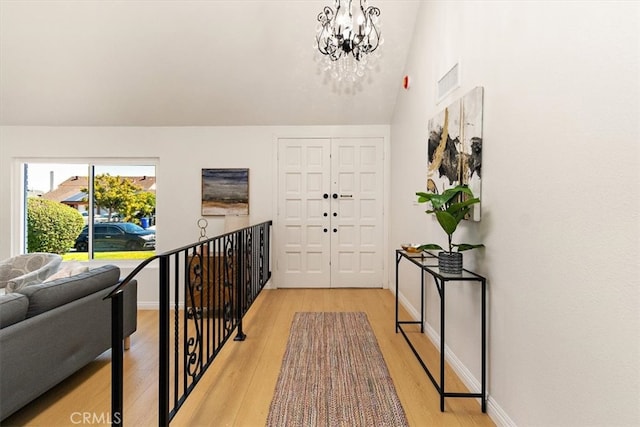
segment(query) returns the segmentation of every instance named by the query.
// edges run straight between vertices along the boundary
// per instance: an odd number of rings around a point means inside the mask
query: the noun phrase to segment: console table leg
[[[395,281],[395,330],[396,334],[398,333],[399,311],[399,277],[398,268],[401,257],[399,253],[396,253],[396,258]]]
[[[481,378],[482,382],[481,393],[482,395],[481,400],[481,404],[482,412],[486,414],[487,408],[486,383],[486,280],[482,280],[482,290],[481,313],[482,317],[481,322],[482,331],[481,334],[482,340],[481,344],[482,350],[481,364],[482,362],[481,373]]]
[[[420,329],[421,333],[424,333],[425,315],[424,310],[425,312],[425,291],[424,280],[425,274],[426,273],[422,272],[421,277],[421,316]]]
[[[440,326],[441,332],[440,355],[440,409],[443,413],[445,409],[445,395],[444,397],[445,391],[445,291],[444,280],[441,287],[441,313]]]

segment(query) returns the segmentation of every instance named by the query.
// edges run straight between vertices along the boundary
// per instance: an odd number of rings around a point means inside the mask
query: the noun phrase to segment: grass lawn
[[[109,252],[94,252],[94,259],[99,260],[144,260],[156,254],[156,252],[147,250],[148,251],[131,251]],[[63,261],[88,261],[88,252],[70,252],[62,255]]]

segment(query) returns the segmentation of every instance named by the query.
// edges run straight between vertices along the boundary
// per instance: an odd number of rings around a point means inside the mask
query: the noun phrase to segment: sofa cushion
[[[18,293],[12,293],[8,294],[0,295],[0,329],[18,322],[23,321],[26,317],[29,301],[27,297]]]
[[[29,298],[29,305],[27,313],[27,318],[32,317],[57,307],[114,285],[119,282],[120,270],[116,265],[106,265],[101,267],[76,275],[67,278],[63,278],[49,282],[27,286],[17,291]]]

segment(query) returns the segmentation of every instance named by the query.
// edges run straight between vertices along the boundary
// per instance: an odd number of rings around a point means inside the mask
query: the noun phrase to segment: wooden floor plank
[[[395,333],[394,319],[395,299],[390,291],[382,289],[280,289],[263,291],[243,321],[247,339],[242,342],[229,341],[172,422],[172,426],[263,426],[266,420],[294,314],[301,311],[362,311],[366,313],[377,339],[411,426],[437,425],[442,426],[494,426],[487,414],[481,414],[479,403],[474,399],[446,399],[446,413],[439,412],[439,396],[400,334]],[[110,406],[110,355],[108,351],[86,367],[3,422],[2,426],[73,426],[71,418],[76,413],[89,412],[107,418]],[[158,315],[156,311],[139,311],[138,330],[133,336],[131,349],[125,353],[125,383],[124,424],[136,426],[157,426],[158,333],[157,329]],[[425,335],[415,331],[415,341],[429,368],[438,368],[439,354]],[[448,385],[464,391],[464,386],[451,370],[446,370]],[[108,425],[98,421],[91,425]]]

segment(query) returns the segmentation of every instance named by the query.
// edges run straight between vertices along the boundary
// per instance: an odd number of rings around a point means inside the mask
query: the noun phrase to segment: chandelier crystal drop
[[[359,7],[353,7],[353,0],[335,0],[335,10],[329,6],[325,6],[317,19],[319,24],[316,41],[318,51],[332,61],[337,61],[342,58],[352,58],[356,61],[366,61],[367,56],[375,51],[382,42],[378,21],[380,14],[380,9],[373,6],[368,6],[367,0],[359,0]]]

